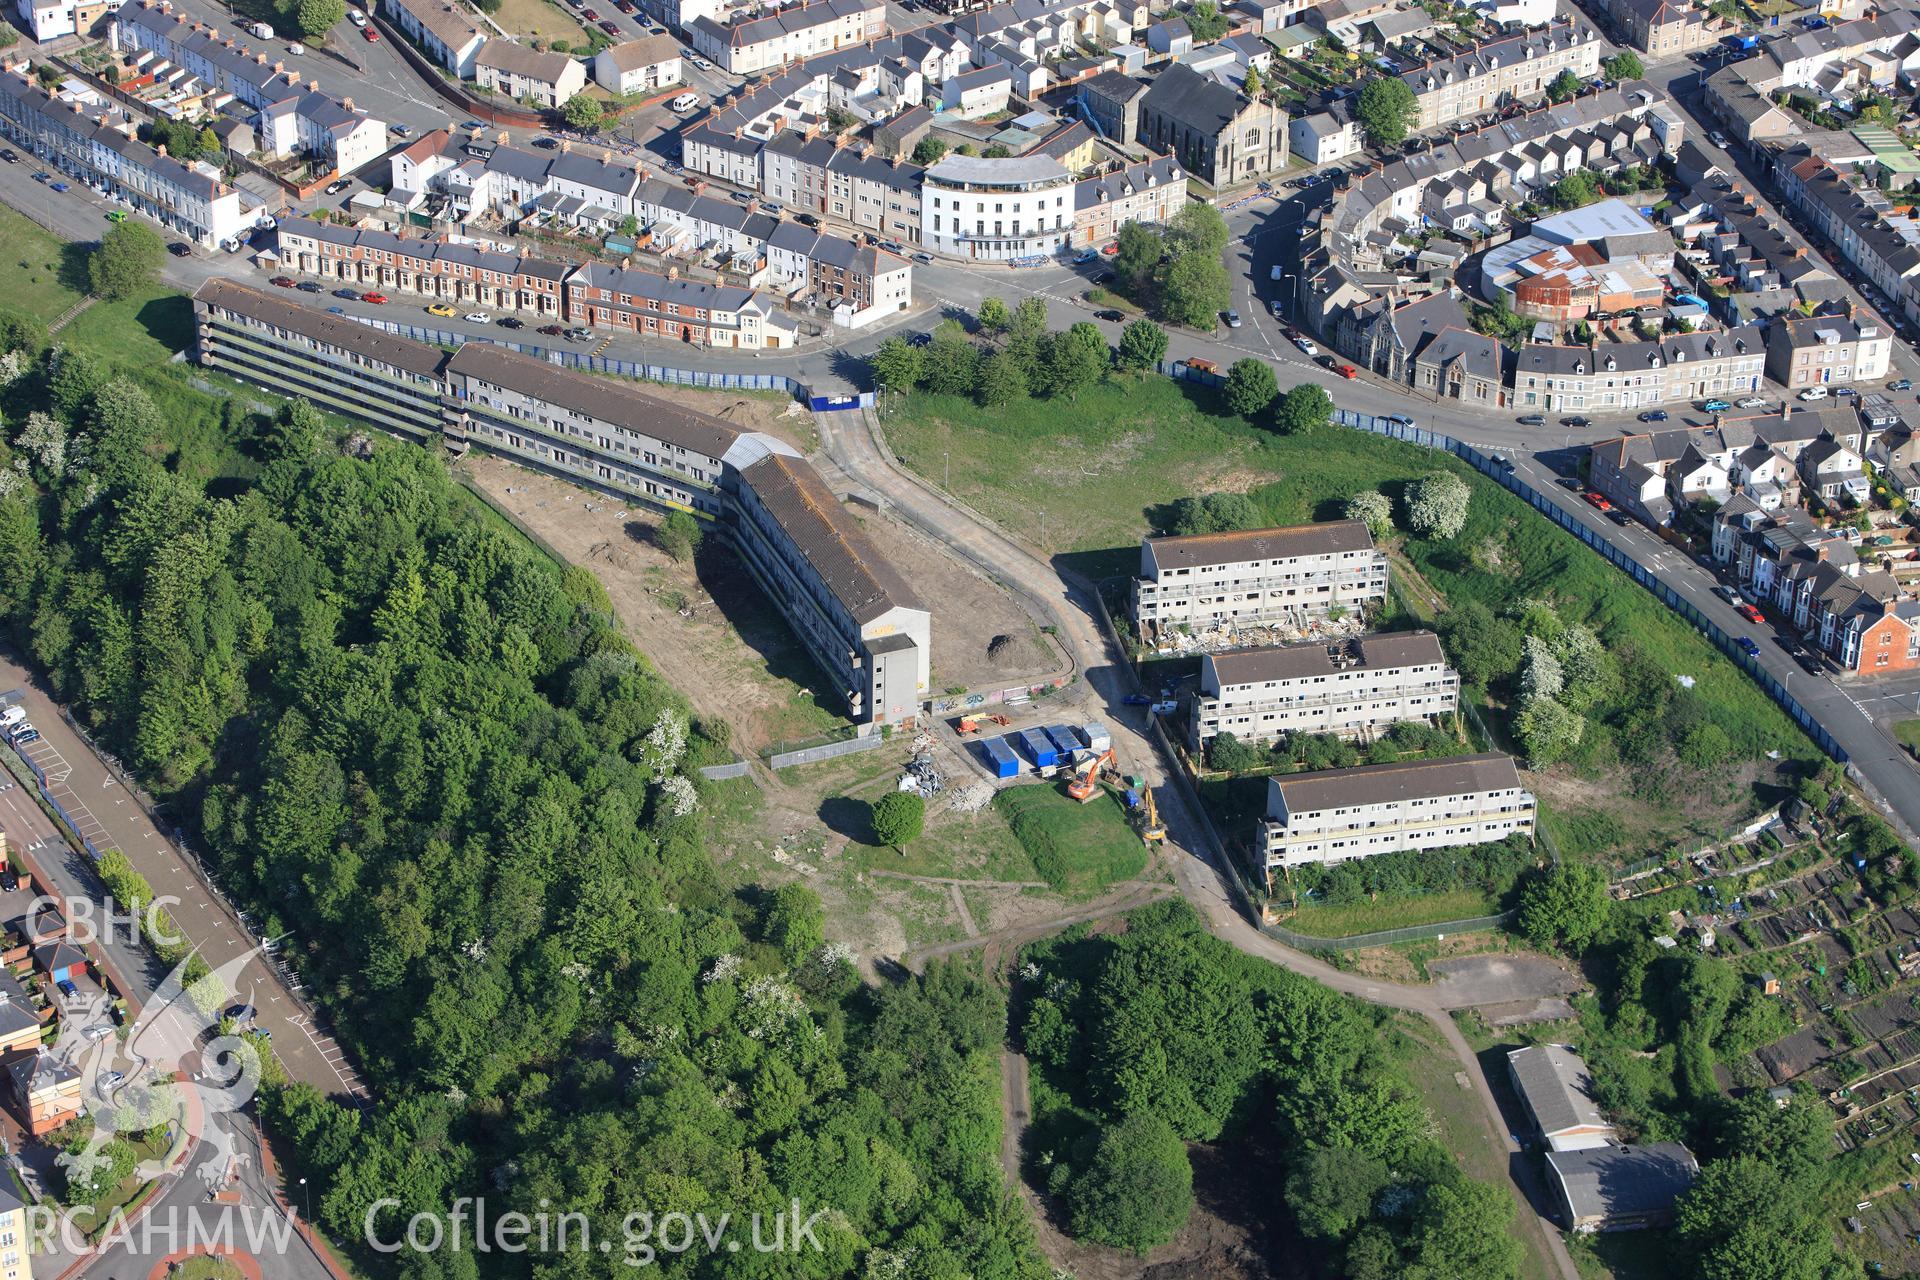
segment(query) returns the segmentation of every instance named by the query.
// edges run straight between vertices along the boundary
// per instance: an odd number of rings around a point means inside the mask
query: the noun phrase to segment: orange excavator
[[[990,723],[1001,727],[1009,727],[1012,722],[1008,716],[998,713],[987,714],[973,713],[961,717],[957,725],[957,733],[967,734],[979,732],[982,722]]]
[[[1117,761],[1114,751],[1110,748],[1101,753],[1090,755],[1076,765],[1074,775],[1067,787],[1068,796],[1085,804],[1098,794],[1102,777],[1109,772],[1117,776]]]

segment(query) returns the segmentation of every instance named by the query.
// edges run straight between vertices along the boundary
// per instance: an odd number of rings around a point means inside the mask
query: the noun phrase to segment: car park
[[[1515,420],[1519,425],[1535,427],[1544,427],[1546,422],[1545,416],[1538,414],[1521,415]]]
[[[1670,418],[1665,410],[1651,410],[1643,412],[1638,415],[1638,420],[1643,423],[1664,422]]]
[[[316,282],[310,281],[301,281],[296,286],[297,290],[306,293],[317,294],[323,292],[323,287]]]

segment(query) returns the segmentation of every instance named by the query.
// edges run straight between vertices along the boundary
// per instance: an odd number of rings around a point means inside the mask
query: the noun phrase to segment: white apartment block
[[[1001,261],[1054,254],[1072,241],[1077,200],[1073,178],[1060,162],[1039,153],[1025,156],[997,158],[948,155],[924,172],[921,195],[921,243],[939,253],[964,258]]]
[[[594,59],[592,70],[594,80],[610,92],[624,95],[657,91],[681,83],[684,78],[683,60],[678,42],[671,36],[644,36],[601,50]]]
[[[553,109],[560,107],[583,90],[587,82],[586,65],[562,53],[542,52],[510,40],[489,39],[480,48],[474,59],[474,80],[479,88],[539,107]]]
[[[1323,617],[1332,609],[1360,609],[1385,602],[1388,576],[1386,555],[1376,547],[1364,521],[1347,520],[1242,532],[1149,538],[1142,540],[1141,571],[1133,586],[1134,618],[1140,635],[1181,626],[1201,628]]]
[[[462,79],[473,78],[478,53],[489,37],[486,30],[462,0],[384,0],[382,11],[388,20],[417,42],[432,57]]]
[[[1373,635],[1336,642],[1231,651],[1203,656],[1198,697],[1191,720],[1193,746],[1198,749],[1224,731],[1247,743],[1266,745],[1290,733],[1328,733],[1363,736],[1394,723],[1450,715],[1458,709],[1459,677],[1446,663],[1438,638],[1430,631]]]
[[[89,34],[103,18],[117,12],[123,0],[17,0],[16,9],[28,32],[34,40],[43,44],[67,36]]]
[[[1316,863],[1333,863],[1405,850],[1446,848],[1500,841],[1517,834],[1532,838],[1537,808],[1535,797],[1522,786],[1511,756],[1491,753],[1438,760],[1377,765],[1276,776],[1270,779],[1267,817],[1261,822],[1258,837],[1270,878],[1274,869]]]

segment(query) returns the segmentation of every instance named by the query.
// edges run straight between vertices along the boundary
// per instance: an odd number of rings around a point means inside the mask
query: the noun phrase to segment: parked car
[[[617,36],[621,34],[621,30],[617,24],[609,20],[601,20],[596,24],[600,30],[611,36]]]
[[[1669,420],[1669,414],[1663,410],[1652,410],[1643,412],[1638,415],[1638,421],[1645,423],[1664,422]]]
[[[316,294],[323,292],[323,288],[319,283],[311,281],[301,281],[296,286],[297,290],[305,293]]]
[[[1512,473],[1515,469],[1515,464],[1512,459],[1503,454],[1493,454],[1490,459],[1496,469],[1504,473]]]
[[[1911,380],[1906,378],[1902,378],[1889,383],[1888,390],[1899,392],[1911,390],[1913,385]]]
[[[1730,402],[1717,398],[1703,401],[1700,406],[1701,411],[1709,413],[1719,413],[1729,411],[1732,407]]]
[[[1225,321],[1228,327],[1232,329],[1236,329],[1242,326],[1242,320],[1237,310],[1230,308],[1223,313]]]
[[[1577,492],[1581,489],[1582,483],[1577,477],[1556,477],[1556,484],[1569,490]]]
[[[191,247],[185,242],[176,241],[169,244],[168,251],[172,256],[179,257],[191,256]]]
[[[564,326],[556,324],[547,324],[539,327],[536,331],[539,335],[553,337],[562,336],[565,332]]]
[[[1745,602],[1734,588],[1726,584],[1718,584],[1712,589],[1713,593],[1721,598],[1731,605],[1737,606]]]
[[[1123,313],[1114,309],[1103,309],[1094,313],[1094,319],[1117,324],[1125,319]]]
[[[922,251],[911,254],[911,260],[916,263],[924,265],[929,265],[933,263],[933,258],[931,254]]]
[[[492,317],[485,313],[477,312],[468,312],[461,318],[470,323],[483,325],[492,323]]]
[[[495,323],[499,327],[511,330],[517,330],[524,327],[524,323],[516,317],[507,316],[499,318]]]
[[[582,16],[590,22],[596,22],[601,18],[596,9],[589,7],[582,10]]]
[[[107,212],[105,216],[108,221],[116,223],[125,222],[127,217],[126,212],[116,209]]]
[[[1828,398],[1829,392],[1827,388],[1823,386],[1809,387],[1800,393],[1797,398],[1803,402],[1816,401]]]
[[[1296,348],[1309,357],[1314,357],[1319,354],[1317,345],[1307,338],[1303,336],[1294,339],[1293,344]]]
[[[362,294],[360,300],[365,303],[377,305],[385,304],[388,300],[385,295],[376,291]]]
[[[1545,416],[1538,414],[1520,415],[1515,421],[1520,425],[1534,427],[1544,427],[1546,423]]]
[[[29,725],[24,727],[11,739],[16,747],[25,745],[39,740],[40,735],[37,729]]]
[[[1583,416],[1578,415],[1562,418],[1560,422],[1562,426],[1570,428],[1585,428],[1591,426],[1591,420]]]
[[[1380,415],[1381,420],[1399,425],[1408,428],[1414,428],[1417,424],[1415,419],[1408,415],[1396,413],[1392,414]]]
[[[1338,366],[1337,371],[1344,378],[1348,380],[1354,380],[1357,376],[1357,371],[1355,367],[1349,364],[1342,364]]]
[[[1152,700],[1144,694],[1131,693],[1124,696],[1123,701],[1124,705],[1133,706],[1150,706]]]
[[[1818,656],[1809,651],[1803,650],[1795,656],[1795,660],[1800,667],[1810,675],[1825,675],[1825,669]]]
[[[71,189],[69,185],[62,181],[55,181],[50,184],[51,189],[56,192],[65,193]]]
[[[1089,247],[1074,256],[1073,263],[1077,265],[1095,261],[1100,257],[1098,249]]]
[[[593,339],[595,335],[591,329],[581,326],[575,326],[567,330],[565,336],[570,340],[578,342],[585,342]]]
[[[690,60],[694,66],[702,70],[712,70],[712,64],[702,57],[695,57]],[[657,34],[662,33],[658,27],[652,30]]]
[[[1726,137],[1718,131],[1710,131],[1708,135],[1709,140],[1714,146],[1724,150],[1729,146],[1728,141]]]
[[[1770,406],[1770,402],[1763,397],[1751,396],[1737,400],[1738,406],[1744,408],[1765,408]]]
[[[378,31],[370,25],[361,27],[361,32],[365,41],[371,43],[376,43],[380,41],[381,37]]]
[[[1587,491],[1582,495],[1585,501],[1599,511],[1606,512],[1613,510],[1612,505],[1605,497],[1594,491]]]
[[[11,149],[0,149],[0,160],[8,164],[13,164],[18,162],[18,155]]]
[[[90,1042],[97,1042],[113,1035],[114,1029],[111,1025],[104,1023],[97,1023],[87,1027],[83,1033],[84,1038]]]
[[[33,180],[44,184],[50,180],[51,176],[48,172],[37,172],[32,175]]]
[[[390,124],[388,127],[389,134],[395,137],[403,139],[410,137],[412,131],[410,127],[402,124]]]
[[[1749,637],[1742,637],[1735,638],[1735,643],[1739,649],[1749,657],[1757,657],[1761,651],[1759,645]]]
[[[1616,509],[1610,509],[1605,514],[1607,519],[1618,527],[1627,527],[1631,522],[1630,517],[1623,511]]]
[[[57,981],[56,985],[61,994],[69,1000],[79,999],[79,991],[76,985],[70,979],[62,978]]]
[[[925,332],[918,332],[908,336],[907,342],[910,347],[919,348],[925,348],[933,342],[932,334]]]
[[[341,178],[329,183],[325,189],[326,193],[330,195],[338,194],[347,189],[351,184],[349,179]]]
[[[283,275],[271,278],[269,282],[272,286],[282,288],[294,288],[296,283],[292,278]]]
[[[456,313],[456,309],[447,303],[438,302],[427,305],[424,309],[428,314],[440,317],[453,317]]]
[[[1852,387],[1839,387],[1832,390],[1832,395],[1836,397],[1852,397],[1858,394]]]
[[[360,300],[361,296],[357,290],[343,287],[333,291],[333,296],[345,300],[352,301],[356,301]]]
[[[1751,603],[1741,603],[1735,607],[1735,611],[1741,616],[1750,622],[1757,624],[1764,624],[1765,620],[1764,616],[1758,608]]]

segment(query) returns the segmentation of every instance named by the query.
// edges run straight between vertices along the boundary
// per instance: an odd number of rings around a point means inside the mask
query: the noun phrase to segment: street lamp
[[[307,1221],[311,1223],[310,1200],[310,1193],[307,1189],[307,1177],[299,1177],[298,1184],[303,1190],[303,1205],[305,1209]]]

